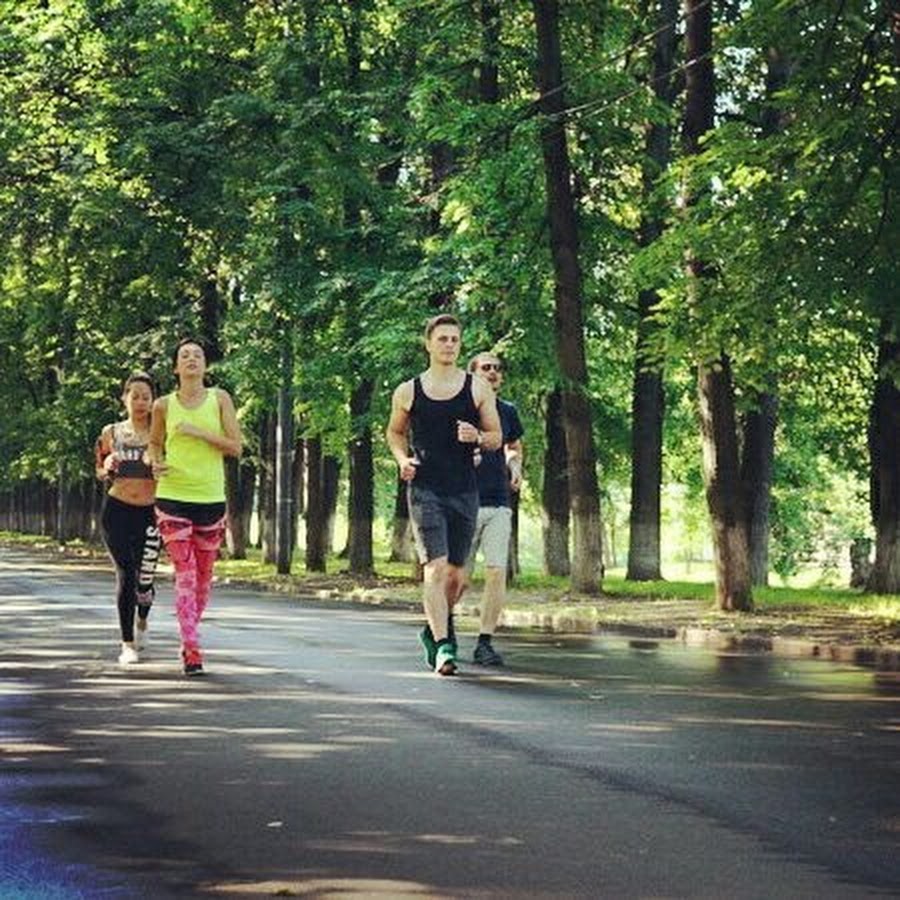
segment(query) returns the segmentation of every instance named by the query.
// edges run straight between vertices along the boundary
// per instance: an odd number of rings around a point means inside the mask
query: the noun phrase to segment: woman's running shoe
[[[199,650],[195,648],[191,648],[182,650],[183,668],[185,676],[194,676],[203,675],[202,657]]]
[[[118,659],[119,664],[123,666],[128,666],[139,662],[139,655],[133,646],[123,643]]]

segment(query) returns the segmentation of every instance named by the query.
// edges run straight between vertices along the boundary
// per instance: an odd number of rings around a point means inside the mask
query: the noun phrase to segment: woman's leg
[[[194,551],[193,536],[194,525],[189,519],[164,513],[157,508],[157,520],[161,537],[175,570],[176,613],[181,634],[182,654],[185,663],[200,662],[199,639],[197,628],[199,621],[197,598],[197,559]]]
[[[224,517],[218,521],[208,526],[194,525],[192,538],[194,554],[197,565],[197,576],[196,599],[198,623],[206,607],[210,595],[213,569],[224,534],[226,521]]]
[[[126,518],[127,511],[120,508],[125,505],[107,497],[101,520],[101,528],[104,542],[115,565],[117,578],[116,597],[122,642],[131,645],[134,640],[134,620],[137,582],[136,573],[136,562]]]
[[[142,630],[146,628],[146,621],[155,595],[154,586],[155,573],[159,556],[161,539],[153,514],[153,508],[149,507],[144,513],[144,520],[142,524],[142,539],[139,558],[140,564],[137,580],[137,613],[139,618],[138,625]]]

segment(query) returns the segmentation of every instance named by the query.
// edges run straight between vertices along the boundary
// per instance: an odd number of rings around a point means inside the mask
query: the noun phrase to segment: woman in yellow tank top
[[[205,387],[206,355],[203,347],[197,340],[186,338],[179,342],[172,356],[179,389],[154,402],[148,455],[157,478],[156,513],[160,533],[175,569],[176,610],[181,637],[184,672],[189,676],[203,673],[198,627],[210,595],[213,567],[225,529],[225,501],[224,456],[239,456],[241,452],[241,434],[231,396],[222,389]]]

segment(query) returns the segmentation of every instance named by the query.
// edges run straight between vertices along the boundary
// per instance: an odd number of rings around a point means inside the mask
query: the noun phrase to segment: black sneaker
[[[486,666],[500,666],[504,665],[502,656],[494,649],[490,642],[479,642],[476,646],[473,657],[475,663]]]
[[[202,663],[196,662],[184,664],[184,674],[189,677],[200,676],[204,675],[204,672]]]

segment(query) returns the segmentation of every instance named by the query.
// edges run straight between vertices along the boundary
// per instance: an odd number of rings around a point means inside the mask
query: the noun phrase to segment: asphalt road
[[[900,896],[900,695],[878,690],[869,672],[819,661],[791,662],[769,656],[718,655],[669,645],[601,638],[503,637],[509,668],[489,672],[464,664],[460,678],[440,680],[421,665],[416,638],[418,622],[408,614],[217,588],[204,626],[208,676],[188,681],[179,672],[170,585],[163,583],[153,616],[151,649],[139,667],[118,667],[111,573],[0,548],[0,898],[138,897],[601,897],[832,898]],[[461,635],[462,650],[471,651],[471,635]]]

